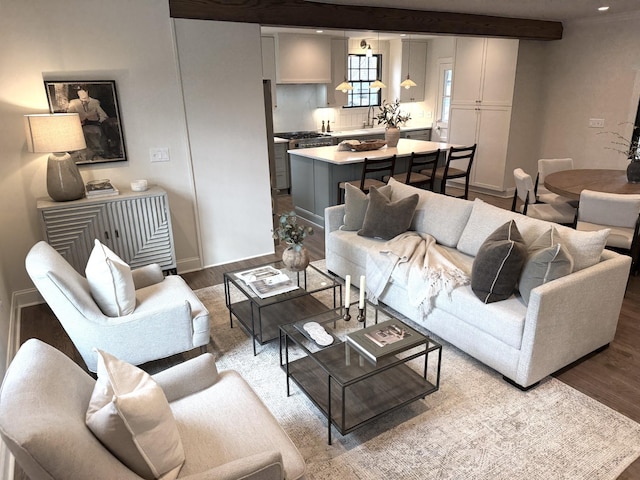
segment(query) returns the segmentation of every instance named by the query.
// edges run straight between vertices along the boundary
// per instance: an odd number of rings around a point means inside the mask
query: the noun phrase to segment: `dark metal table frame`
[[[336,277],[311,265],[301,272],[289,272],[281,261],[224,273],[225,302],[229,312],[230,327],[233,328],[233,317],[235,316],[240,326],[252,339],[254,357],[257,353],[256,343],[263,345],[278,338],[278,327],[282,324],[294,322],[300,318],[288,316],[294,314],[297,308],[302,306],[311,309],[312,313],[317,313],[330,309],[312,296],[326,290],[333,289],[333,308],[342,303],[342,283],[338,282]],[[251,269],[270,265],[290,275],[300,288],[292,291],[265,298],[260,298],[240,279],[235,274]],[[319,275],[328,281],[325,286],[321,286],[308,290],[308,273],[310,269],[310,274]],[[247,299],[233,304],[231,300],[231,285],[242,294]],[[265,335],[265,311],[269,310],[270,315],[268,319],[270,326],[274,331],[273,336]],[[292,304],[288,309],[282,308],[286,304]]]
[[[332,424],[341,435],[345,435],[384,415],[425,397],[439,389],[442,357],[442,346],[427,336],[413,329],[394,317],[388,312],[381,310],[391,318],[401,323],[422,337],[419,343],[405,350],[380,360],[375,365],[359,354],[357,350],[346,342],[342,341],[320,349],[315,353],[310,351],[300,342],[296,340],[296,327],[291,324],[280,326],[280,366],[286,371],[287,397],[291,395],[290,378],[327,418],[327,431],[328,445],[332,443]],[[398,397],[398,401],[382,405],[367,406],[373,413],[357,420],[351,426],[347,420],[354,410],[353,400],[347,401],[348,390],[360,388],[366,397],[368,392],[371,397],[375,396],[374,390],[392,392],[389,396]],[[353,378],[341,382],[331,364],[337,360],[345,363],[344,368],[354,368]],[[406,362],[424,356],[424,366],[422,376],[409,367]],[[435,378],[432,383],[428,378],[429,354],[437,355]],[[292,344],[301,349],[305,355],[292,361],[288,355]],[[332,310],[336,313],[333,322],[341,321],[344,311],[343,306]],[[332,407],[332,403],[336,401],[336,395],[339,403],[338,413]],[[378,324],[378,307],[368,305],[375,308],[375,323]],[[397,356],[419,348],[419,351],[401,357]],[[358,359],[357,366],[350,361],[351,355]],[[320,322],[325,325],[330,324],[332,320]],[[304,320],[314,321],[314,316]],[[376,404],[376,399],[371,398],[372,403]],[[322,352],[333,352],[326,355]],[[360,398],[360,402],[368,402]],[[362,371],[359,375],[356,370]]]

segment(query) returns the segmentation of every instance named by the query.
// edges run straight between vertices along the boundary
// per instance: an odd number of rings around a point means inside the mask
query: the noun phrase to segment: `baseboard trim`
[[[183,259],[177,262],[177,270],[179,274],[188,273],[202,270],[202,263],[200,257],[192,257],[187,259]]]

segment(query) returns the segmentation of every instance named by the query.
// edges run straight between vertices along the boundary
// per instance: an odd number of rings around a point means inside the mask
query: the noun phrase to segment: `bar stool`
[[[441,150],[439,149],[434,152],[416,154],[415,152],[412,152],[409,165],[406,173],[395,174],[393,177],[396,181],[409,185],[419,187],[429,184],[429,190],[433,191],[435,180],[435,175]],[[388,182],[390,176],[385,176],[383,180]]]
[[[445,166],[437,168],[435,174],[435,178],[441,181],[440,194],[446,194],[446,183],[448,179],[465,178],[465,183],[464,194],[457,198],[468,199],[468,195],[471,169],[475,155],[477,145],[462,147],[450,147]],[[466,161],[466,167],[462,168],[458,168],[460,162]],[[456,167],[452,166],[452,162],[455,162]]]
[[[365,193],[368,193],[371,187],[382,187],[387,183],[376,178],[366,176],[372,173],[382,179],[385,174],[388,176],[393,176],[395,167],[396,155],[389,157],[374,159],[365,158],[362,169],[362,175],[360,180],[356,180],[341,182],[338,185],[337,204],[343,203],[344,196],[345,184],[348,183],[358,188]]]

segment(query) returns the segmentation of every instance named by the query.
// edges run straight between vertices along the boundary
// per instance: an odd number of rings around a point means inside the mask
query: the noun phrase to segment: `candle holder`
[[[366,320],[366,308],[359,308],[358,311],[357,321],[360,322],[365,322]]]
[[[343,318],[344,321],[350,321],[351,317],[350,313],[349,312],[350,306],[348,305],[346,306],[345,307],[345,312]]]

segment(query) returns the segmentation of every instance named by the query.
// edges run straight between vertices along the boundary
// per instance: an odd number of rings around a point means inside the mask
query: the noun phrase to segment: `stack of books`
[[[252,269],[235,275],[243,281],[261,298],[265,298],[295,290],[299,288],[287,275],[282,273],[281,271],[270,266],[266,266]]]
[[[90,198],[102,196],[108,196],[119,195],[119,190],[113,186],[109,180],[101,180],[99,181],[92,181],[87,183],[85,187],[86,193],[86,197]]]
[[[367,358],[374,363],[381,359],[409,349],[423,342],[422,338],[405,324],[397,320],[389,320],[378,324],[346,334],[346,342]]]

